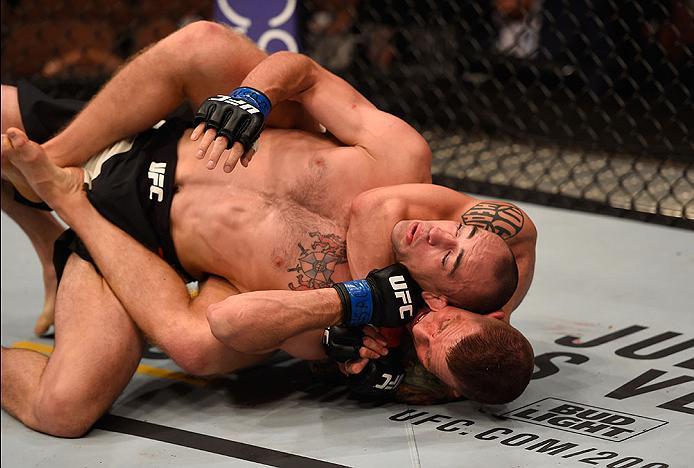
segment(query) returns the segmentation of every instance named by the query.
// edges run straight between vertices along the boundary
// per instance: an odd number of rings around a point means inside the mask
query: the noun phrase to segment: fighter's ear
[[[430,309],[435,312],[442,309],[448,305],[447,298],[442,295],[437,295],[427,291],[422,292],[422,297],[426,303],[429,308]]]
[[[504,311],[497,311],[495,312],[490,313],[486,316],[499,320],[506,321],[506,315]]]

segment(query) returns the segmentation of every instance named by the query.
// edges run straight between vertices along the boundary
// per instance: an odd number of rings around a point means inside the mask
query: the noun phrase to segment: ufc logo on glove
[[[210,101],[224,102],[231,105],[236,106],[246,111],[250,114],[255,114],[261,111],[251,104],[239,99],[235,99],[231,96],[219,95],[218,96],[209,98]]]
[[[404,374],[399,374],[394,377],[391,373],[383,373],[381,377],[385,380],[383,382],[373,386],[377,389],[386,390],[392,390],[398,387],[401,381],[404,377]]]
[[[403,305],[399,307],[400,317],[404,320],[413,316],[413,308],[411,296],[406,280],[402,275],[399,275],[388,278],[391,286],[395,292],[395,297],[402,301]]]
[[[337,290],[342,306],[343,318],[342,323],[348,326],[357,326],[367,324],[388,327],[400,327],[414,318],[414,311],[419,308],[421,289],[412,278],[404,265],[397,263],[379,270],[372,270],[365,279],[337,283],[332,286]]]

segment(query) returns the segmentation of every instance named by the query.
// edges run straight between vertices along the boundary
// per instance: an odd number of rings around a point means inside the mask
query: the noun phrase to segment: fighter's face
[[[460,291],[465,287],[475,287],[475,270],[483,265],[483,260],[493,249],[494,234],[476,227],[445,220],[432,221],[402,220],[395,225],[391,234],[391,240],[396,259],[405,265],[424,291],[439,293],[447,291]]]
[[[452,388],[460,396],[460,387],[457,381],[453,376],[446,361],[446,357],[450,349],[458,343],[463,338],[479,333],[485,325],[484,321],[493,320],[503,320],[503,313],[497,313],[486,315],[481,315],[453,307],[448,306],[438,311],[422,311],[408,327],[411,333],[418,358],[426,369]]]

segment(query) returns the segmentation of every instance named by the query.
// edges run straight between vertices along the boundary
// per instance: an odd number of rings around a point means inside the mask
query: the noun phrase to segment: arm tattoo
[[[309,249],[305,248],[300,242],[298,245],[300,252],[297,266],[286,271],[297,271],[297,282],[287,284],[290,290],[304,290],[328,287],[334,283],[331,278],[337,265],[346,262],[346,241],[334,234],[322,234],[318,232],[312,232],[308,234],[314,239]]]
[[[463,223],[467,225],[473,225],[495,233],[506,240],[512,238],[521,231],[524,223],[524,217],[522,211],[514,205],[502,203],[490,202],[481,202],[472,207],[472,208],[462,215]]]

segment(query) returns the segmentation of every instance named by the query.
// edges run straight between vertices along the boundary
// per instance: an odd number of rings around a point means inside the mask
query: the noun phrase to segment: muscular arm
[[[289,291],[265,291],[240,294],[225,280],[213,277],[207,280],[197,298],[190,299],[186,286],[176,272],[161,259],[104,218],[85,199],[82,203],[66,208],[58,207],[59,215],[79,234],[103,275],[132,318],[145,333],[166,350],[167,344],[194,333],[199,338],[185,341],[209,344],[210,328],[219,341],[214,340],[219,347],[226,346],[244,353],[259,354],[282,349],[297,357],[305,359],[319,359],[324,357],[320,340],[322,329],[341,320],[341,303],[334,289],[295,292]],[[205,318],[205,310],[208,314],[209,325]]]
[[[514,255],[518,269],[518,284],[514,293],[509,301],[501,310],[505,312],[505,320],[509,321],[511,313],[516,309],[529,290],[534,274],[536,242],[537,232],[534,224],[527,213],[511,203],[499,201],[483,201],[477,200],[474,204],[462,214],[460,218],[465,224],[472,225],[494,232],[505,240]]]
[[[296,341],[292,342],[291,338],[317,330],[321,331],[325,328],[339,323],[342,318],[342,307],[337,292],[331,288],[303,291],[286,291],[280,290],[249,292],[230,297],[219,303],[209,306],[207,316],[213,334],[223,343],[239,351],[247,353],[262,353],[281,348],[290,351],[291,346],[296,346]],[[320,345],[320,337],[311,344],[312,349]],[[316,358],[321,357],[322,350],[318,351]]]
[[[87,247],[102,274],[139,328],[166,350],[169,343],[174,342],[184,336],[194,342],[202,343],[211,336],[205,320],[205,311],[208,305],[221,300],[237,291],[226,280],[211,278],[202,285],[199,297],[191,299],[184,282],[174,270],[161,259],[100,215],[83,196],[79,203],[73,203],[67,207],[59,205],[55,208],[63,220],[75,230]]]
[[[400,180],[427,182],[431,180],[430,170],[431,152],[424,138],[413,128],[399,118],[379,110],[344,80],[326,70],[307,56],[289,52],[278,52],[267,58],[248,74],[243,84],[263,91],[273,102],[290,99],[301,103],[307,111],[344,145],[360,148],[376,161],[376,170],[388,171]]]
[[[208,96],[229,91],[239,85],[246,74],[265,58],[266,54],[241,35],[222,25],[201,21],[184,27],[132,58],[104,87],[63,131],[43,145],[51,160],[61,166],[79,166],[94,154],[113,143],[150,128],[187,100],[195,109]],[[280,103],[270,115],[267,125],[292,128],[303,126],[307,119],[304,110],[293,103]]]
[[[531,285],[534,273],[536,254],[536,246],[537,232],[534,224],[530,218],[525,214],[526,225],[516,239],[507,241],[515,257],[519,272],[519,281],[515,292],[510,300],[502,309],[506,314],[505,318],[508,323],[511,313],[516,309],[526,295]]]
[[[510,301],[502,308],[508,318],[525,296],[532,281],[535,262],[536,228],[527,213],[510,203],[499,201],[483,201],[465,194],[441,186],[429,184],[404,184],[396,186],[382,187],[366,192],[353,201],[347,238],[348,259],[353,278],[364,277],[371,269],[385,266],[395,261],[391,248],[390,234],[393,227],[398,221],[405,219],[441,220],[446,219],[476,226],[496,233],[504,239],[515,256],[519,272],[518,286]],[[379,226],[382,230],[375,230],[373,226]]]
[[[356,278],[364,277],[371,269],[385,266],[395,261],[391,241],[391,230],[398,221],[410,219],[460,221],[460,214],[480,200],[438,185],[428,184],[402,184],[392,186],[376,188],[362,194],[353,201],[351,206],[349,227],[346,235],[348,259],[352,276]]]

